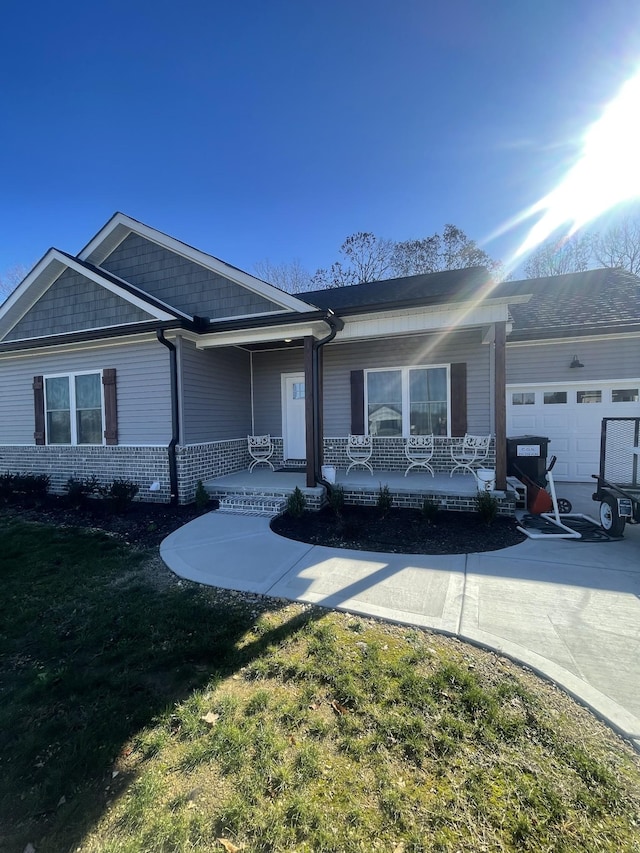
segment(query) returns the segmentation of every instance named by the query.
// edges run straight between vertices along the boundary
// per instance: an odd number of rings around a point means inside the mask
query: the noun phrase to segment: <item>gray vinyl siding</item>
[[[351,407],[350,375],[352,370],[465,362],[467,366],[468,431],[481,434],[490,432],[492,403],[490,377],[490,347],[481,344],[481,330],[469,330],[464,332],[447,334],[443,341],[438,342],[436,336],[412,336],[348,343],[332,343],[324,349],[324,435],[328,437],[346,436],[350,431]],[[281,374],[303,371],[303,353],[301,349],[253,354],[255,429],[257,433],[268,432],[275,435],[282,435],[281,392]]]
[[[165,347],[154,341],[146,343],[105,346],[57,354],[42,352],[0,357],[0,445],[34,444],[34,407],[32,383],[35,375],[49,375],[115,368],[117,383],[118,427],[118,444],[167,445],[171,438],[171,401],[169,371],[169,355]]]
[[[5,340],[30,339],[43,336],[145,321],[153,319],[151,315],[133,305],[91,280],[71,269],[66,269],[6,336]]]
[[[640,337],[622,339],[605,339],[598,341],[591,340],[554,343],[550,342],[539,345],[513,346],[507,345],[506,360],[507,383],[512,384],[522,384],[526,383],[602,381],[626,378],[637,378],[640,374]],[[576,354],[585,367],[576,369],[568,367]]]
[[[217,318],[250,315],[284,310],[281,306],[176,253],[170,251],[132,232],[103,262],[100,266],[186,314]]]
[[[302,348],[253,353],[253,385],[255,434],[269,433],[275,436],[282,436],[282,419],[281,374],[286,373],[300,373],[304,371],[304,359]]]
[[[182,409],[183,416],[182,441],[185,445],[242,438],[251,432],[251,402],[250,357],[247,352],[236,348],[225,348],[205,350],[197,350],[193,342],[182,340],[180,347]]]

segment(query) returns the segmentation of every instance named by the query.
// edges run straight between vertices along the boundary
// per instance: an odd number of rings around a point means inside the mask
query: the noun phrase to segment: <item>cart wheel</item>
[[[568,499],[564,498],[557,498],[557,504],[559,513],[563,514],[567,514],[571,513],[572,509],[572,504]]]
[[[606,496],[601,503],[599,512],[601,527],[613,537],[622,536],[625,526],[625,519],[620,517],[618,513],[618,509],[617,500],[610,496]]]

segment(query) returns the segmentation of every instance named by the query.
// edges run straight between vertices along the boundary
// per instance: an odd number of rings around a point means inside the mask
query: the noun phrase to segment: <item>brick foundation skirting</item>
[[[165,503],[170,500],[170,490],[168,456],[167,448],[160,446],[145,447],[133,446],[35,446],[0,446],[0,473],[31,474],[47,474],[50,478],[50,493],[55,494],[64,494],[64,486],[69,478],[83,479],[95,476],[101,485],[106,485],[116,478],[135,482],[139,487],[138,500]],[[156,481],[161,485],[158,491],[150,491],[149,486]]]
[[[439,493],[396,491],[390,486],[389,491],[391,495],[394,507],[421,509],[426,498],[431,499],[443,510],[477,512],[476,497],[471,495],[463,496]],[[351,504],[369,506],[377,506],[378,494],[378,489],[367,490],[359,487],[359,489],[345,489],[344,494],[345,504]],[[515,512],[515,500],[512,494],[506,494],[497,491],[494,495],[498,502],[498,515],[505,516],[513,516]]]
[[[47,474],[51,479],[50,491],[54,494],[63,494],[65,484],[70,477],[81,479],[93,476],[104,486],[116,478],[129,480],[140,485],[139,500],[167,503],[170,499],[168,448],[164,446],[103,446],[97,447],[35,446],[0,446],[0,473]],[[250,462],[246,436],[237,439],[176,446],[179,503],[186,504],[193,502],[198,480],[205,481],[247,469]],[[400,438],[375,438],[371,462],[375,470],[404,471],[409,462],[404,453],[404,441]],[[324,438],[324,464],[346,469],[350,463],[346,453],[347,437]],[[452,464],[450,448],[453,443],[460,443],[462,439],[437,438],[432,464],[435,471],[450,471]],[[436,495],[435,499],[448,509],[474,509],[473,499]],[[420,507],[426,495],[402,492],[393,495],[395,505]],[[360,490],[344,493],[347,503],[375,504],[377,493],[365,493]],[[283,438],[273,436],[274,452],[271,461],[276,469],[283,465]],[[485,467],[496,465],[493,441]],[[500,512],[511,513],[512,508],[501,502]],[[149,487],[154,481],[160,484],[159,490],[150,492]],[[321,501],[312,499],[313,508],[320,508]]]

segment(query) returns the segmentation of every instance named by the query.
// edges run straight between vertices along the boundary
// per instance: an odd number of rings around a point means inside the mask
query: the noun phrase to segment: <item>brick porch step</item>
[[[287,502],[285,497],[262,496],[258,494],[227,494],[219,498],[219,512],[230,514],[252,515],[257,516],[274,517],[284,511]]]

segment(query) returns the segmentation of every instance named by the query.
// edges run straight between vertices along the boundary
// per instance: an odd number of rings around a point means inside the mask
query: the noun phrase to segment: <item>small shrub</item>
[[[100,494],[109,505],[113,512],[120,514],[125,513],[139,491],[139,485],[127,480],[116,478],[109,484],[99,489]]]
[[[306,507],[307,500],[305,496],[298,486],[296,486],[293,492],[288,496],[286,505],[287,511],[293,518],[297,518],[301,517]]]
[[[15,475],[8,472],[0,475],[0,502],[7,504],[13,500],[15,496]]]
[[[330,507],[338,519],[341,518],[342,512],[344,508],[345,499],[344,498],[344,488],[340,485],[332,485],[328,493],[328,502]]]
[[[50,484],[50,477],[45,474],[31,474],[18,476],[16,479],[19,491],[27,498],[42,498],[46,496],[48,492]]]
[[[479,491],[475,500],[477,511],[483,520],[489,525],[494,521],[498,513],[498,500],[487,491]]]
[[[99,485],[97,477],[93,476],[88,478],[82,479],[69,478],[63,488],[67,495],[68,500],[71,506],[77,508],[85,505],[88,498],[98,493],[99,489]]]
[[[197,483],[195,493],[195,503],[198,510],[202,513],[208,506],[210,497],[203,484],[202,480],[198,480]]]
[[[0,500],[5,503],[11,503],[20,502],[30,504],[46,497],[50,483],[50,477],[45,474],[12,474],[8,472],[0,476]]]
[[[377,497],[377,506],[381,514],[382,519],[386,516],[392,507],[393,503],[393,499],[389,489],[388,485],[381,485]]]
[[[421,510],[423,517],[427,524],[431,524],[435,522],[439,510],[439,506],[438,502],[428,497],[424,499]]]

